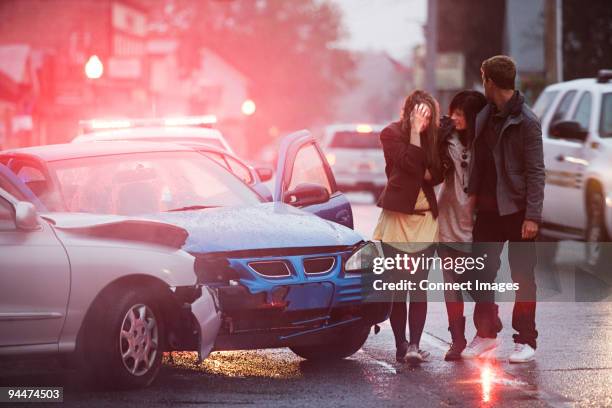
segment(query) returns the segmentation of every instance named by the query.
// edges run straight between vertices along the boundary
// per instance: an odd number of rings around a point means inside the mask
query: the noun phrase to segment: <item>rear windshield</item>
[[[557,91],[547,91],[540,95],[533,107],[533,111],[541,120],[548,111],[552,105],[552,103],[559,92]]]
[[[376,149],[381,148],[379,137],[379,132],[360,133],[355,131],[340,131],[335,133],[329,147],[334,148],[366,149]]]

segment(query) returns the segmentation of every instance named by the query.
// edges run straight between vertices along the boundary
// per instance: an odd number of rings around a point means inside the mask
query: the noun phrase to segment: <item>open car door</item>
[[[274,201],[286,203],[317,215],[325,219],[353,228],[353,215],[349,201],[338,189],[331,168],[315,138],[306,130],[302,130],[284,137],[280,144],[275,183]]]
[[[35,207],[37,211],[42,212],[46,211],[47,209],[26,184],[6,166],[0,163],[0,187],[12,195],[19,200],[31,202]]]

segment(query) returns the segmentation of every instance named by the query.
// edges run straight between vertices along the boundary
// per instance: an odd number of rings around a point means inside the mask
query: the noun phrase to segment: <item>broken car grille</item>
[[[335,257],[331,256],[326,257],[308,258],[303,260],[304,271],[308,275],[319,275],[326,274],[332,271],[335,265]]]
[[[252,262],[249,262],[248,265],[252,270],[259,274],[263,276],[270,277],[286,277],[291,276],[291,272],[288,265],[285,261],[256,261]]]

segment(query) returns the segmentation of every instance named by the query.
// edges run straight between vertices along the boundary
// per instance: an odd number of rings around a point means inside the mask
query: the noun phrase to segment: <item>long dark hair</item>
[[[463,111],[466,121],[466,131],[467,143],[470,144],[474,139],[476,128],[475,124],[477,115],[484,107],[488,103],[485,97],[481,92],[473,90],[465,90],[456,94],[451,101],[449,108],[449,115],[452,115],[452,112],[458,109]]]
[[[436,100],[427,92],[420,90],[415,90],[406,97],[401,113],[401,117],[400,121],[402,130],[409,140],[411,130],[410,115],[414,107],[419,104],[423,103],[427,105],[432,113],[428,127],[423,132],[425,135],[423,146],[426,153],[427,161],[427,167],[432,171],[438,171],[441,167],[441,163],[438,151],[438,130],[440,113],[439,112],[439,106]]]

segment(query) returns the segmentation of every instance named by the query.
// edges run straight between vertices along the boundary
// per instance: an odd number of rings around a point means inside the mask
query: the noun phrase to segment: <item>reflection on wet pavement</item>
[[[302,375],[300,368],[299,360],[289,361],[282,357],[282,353],[277,350],[270,350],[266,352],[262,351],[255,351],[247,352],[243,351],[221,352],[214,352],[206,359],[198,364],[196,352],[181,352],[165,353],[163,361],[167,366],[213,374],[222,375],[230,377],[253,377],[286,379],[293,378],[300,378]]]

